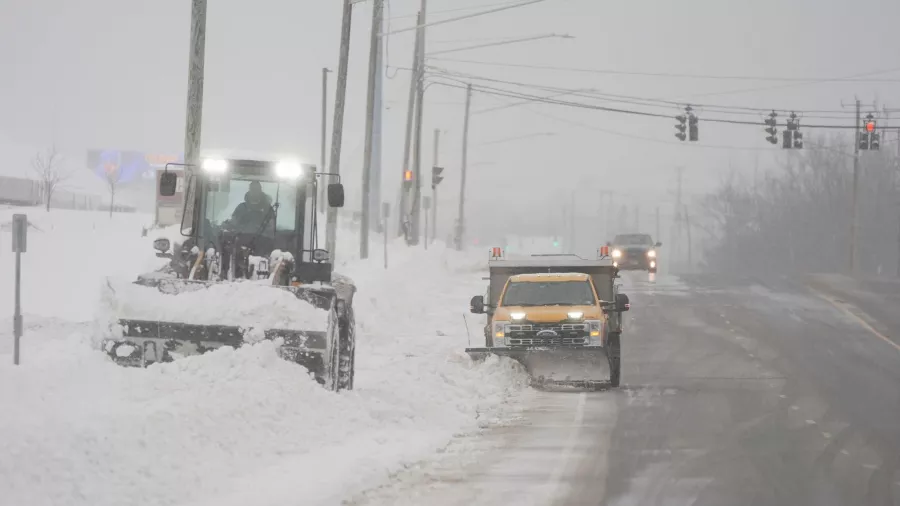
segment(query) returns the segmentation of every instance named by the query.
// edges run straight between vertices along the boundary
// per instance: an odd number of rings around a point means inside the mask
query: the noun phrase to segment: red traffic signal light
[[[874,121],[867,121],[865,124],[865,128],[867,132],[874,132],[876,126]]]

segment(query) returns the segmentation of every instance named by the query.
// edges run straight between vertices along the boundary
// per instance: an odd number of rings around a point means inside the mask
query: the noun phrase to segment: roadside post
[[[390,204],[386,202],[382,202],[382,227],[383,229],[384,267],[386,270],[388,267],[388,230],[387,225],[390,214]]]
[[[21,280],[21,254],[27,251],[27,216],[23,214],[14,214],[13,219],[12,242],[12,250],[15,254],[15,299],[13,324],[14,342],[14,352],[13,357],[14,365],[19,365],[20,349],[20,339],[22,335],[23,324],[21,312],[20,290]]]

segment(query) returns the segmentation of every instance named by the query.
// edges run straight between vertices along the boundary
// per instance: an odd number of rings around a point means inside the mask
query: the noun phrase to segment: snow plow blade
[[[512,348],[500,347],[466,348],[466,352],[474,361],[483,360],[490,355],[495,355],[508,357],[521,363],[529,374],[532,387],[543,389],[557,388],[594,389],[610,388],[610,367],[607,351],[604,347],[562,346],[553,347],[526,347]]]
[[[157,362],[169,362],[180,357],[199,354],[224,346],[239,347],[246,342],[245,335],[246,329],[237,326],[209,325],[122,319],[119,323],[123,333],[122,338],[105,341],[104,350],[119,366],[144,367]],[[321,366],[321,355],[327,352],[327,333],[320,331],[302,331],[290,329],[264,329],[258,337],[265,340],[283,339],[283,344],[280,348],[281,355],[285,358],[305,365],[312,370],[318,370]]]

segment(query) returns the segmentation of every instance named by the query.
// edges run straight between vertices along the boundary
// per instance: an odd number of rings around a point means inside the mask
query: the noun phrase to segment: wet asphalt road
[[[623,341],[622,388],[596,392],[527,392],[520,401],[525,409],[514,418],[479,434],[458,437],[443,453],[396,476],[391,484],[356,498],[351,504],[693,505],[900,505],[900,283],[848,283],[837,278],[779,279],[700,276],[652,280],[634,273],[623,280],[634,305]]]

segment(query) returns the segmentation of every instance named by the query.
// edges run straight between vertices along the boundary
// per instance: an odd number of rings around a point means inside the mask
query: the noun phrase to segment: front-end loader
[[[188,176],[181,229],[182,242],[161,238],[153,243],[159,257],[168,258],[168,264],[159,271],[140,276],[135,283],[173,297],[167,301],[197,300],[177,297],[186,293],[219,288],[226,284],[242,293],[261,293],[250,289],[263,285],[290,293],[298,300],[318,310],[312,311],[321,321],[309,328],[252,328],[208,322],[163,321],[159,319],[117,318],[111,322],[102,342],[103,349],[118,365],[145,366],[225,346],[240,347],[243,343],[263,339],[280,340],[279,352],[282,357],[306,366],[324,386],[332,390],[351,389],[353,384],[355,353],[355,326],[352,302],[356,288],[351,280],[334,273],[329,252],[317,247],[316,212],[317,178],[326,174],[317,173],[314,166],[285,161],[207,159],[198,167],[186,167]],[[174,195],[178,176],[167,167],[160,179],[159,191],[162,196]],[[340,182],[327,185],[328,206],[343,207],[344,193]],[[235,308],[221,307],[221,314],[226,315]]]
[[[478,314],[487,314],[487,320],[484,330],[485,346],[465,350],[475,360],[491,354],[507,356],[523,363],[537,386],[570,386],[590,388],[619,387],[621,371],[621,336],[623,329],[623,312],[630,310],[629,297],[619,292],[616,282],[618,270],[603,248],[595,261],[572,255],[539,255],[518,259],[505,259],[500,248],[493,248],[489,262],[489,284],[486,295],[476,295],[470,302],[470,312]]]

